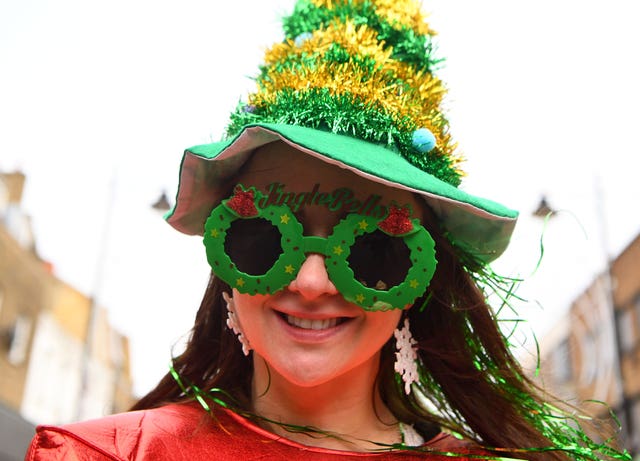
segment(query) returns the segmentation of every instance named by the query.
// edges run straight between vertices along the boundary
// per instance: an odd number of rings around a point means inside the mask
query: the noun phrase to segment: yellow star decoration
[[[294,267],[290,264],[288,264],[284,269],[287,274],[292,274],[294,271]]]
[[[415,289],[416,288],[419,286],[419,282],[417,280],[413,279],[414,280],[411,280],[409,284],[410,284],[411,287]]]
[[[290,217],[286,214],[280,215],[281,223],[288,224]]]
[[[358,303],[362,303],[363,302],[365,298],[364,295],[360,294],[359,294],[357,295],[356,296],[356,300]]]
[[[240,287],[243,287],[245,285],[245,281],[241,278],[238,278],[236,281],[236,285]]]
[[[210,233],[211,236],[215,238],[217,238],[219,234],[217,230],[218,229],[212,229]]]
[[[361,230],[366,230],[368,226],[368,224],[364,219],[358,223],[358,224]]]
[[[338,245],[339,246],[334,246],[333,251],[333,253],[337,255],[341,255],[343,251],[343,249]]]

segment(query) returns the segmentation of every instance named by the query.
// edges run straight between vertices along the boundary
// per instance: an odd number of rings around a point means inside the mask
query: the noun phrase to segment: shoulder
[[[171,404],[155,409],[124,413],[84,422],[60,426],[39,426],[25,459],[26,461],[85,460],[107,461],[140,460],[170,460],[174,461],[255,459],[268,460],[316,460],[351,459],[362,461],[369,459],[377,461],[422,459],[426,456],[433,460],[465,460],[465,454],[485,454],[467,443],[446,435],[439,435],[424,445],[427,452],[391,452],[374,454],[339,452],[314,448],[298,444],[261,429],[239,415],[217,408],[212,415],[203,410],[197,403]],[[436,453],[460,453],[459,457],[440,456]]]
[[[124,413],[88,421],[61,426],[38,426],[25,460],[32,461],[66,459],[89,460],[182,459],[190,459],[186,454],[182,457],[167,456],[167,450],[183,451],[192,444],[184,441],[196,441],[206,434],[210,439],[216,432],[209,427],[214,419],[199,406],[190,404],[172,404],[154,409]]]

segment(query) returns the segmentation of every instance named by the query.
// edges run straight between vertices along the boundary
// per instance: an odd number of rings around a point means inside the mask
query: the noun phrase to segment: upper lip
[[[272,307],[271,309],[280,314],[288,315],[299,318],[313,320],[323,320],[337,318],[352,318],[356,316],[350,315],[343,312],[335,312],[317,311],[319,312],[308,311],[292,310],[284,308],[278,307]]]
[[[339,302],[335,300],[324,302],[313,302],[285,299],[274,299],[271,305],[271,309],[277,313],[304,319],[315,320],[322,320],[338,318],[354,318],[358,315],[352,311],[349,304],[343,301]]]

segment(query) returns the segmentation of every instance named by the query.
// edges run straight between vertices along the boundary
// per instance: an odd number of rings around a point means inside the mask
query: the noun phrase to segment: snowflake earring
[[[394,335],[396,339],[396,347],[398,351],[396,354],[396,360],[394,364],[395,371],[400,374],[405,385],[405,392],[408,396],[411,391],[411,384],[419,381],[417,362],[417,352],[414,346],[418,343],[412,336],[409,327],[409,319],[405,317],[403,329],[396,328]]]
[[[235,311],[235,306],[233,298],[227,293],[223,291],[222,295],[225,302],[228,314],[226,323],[228,328],[229,328],[237,335],[238,339],[242,345],[242,350],[245,356],[248,356],[251,349],[249,342],[242,331],[240,323]]]

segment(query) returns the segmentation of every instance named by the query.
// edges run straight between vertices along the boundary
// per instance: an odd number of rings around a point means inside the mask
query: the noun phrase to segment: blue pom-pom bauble
[[[295,42],[296,47],[300,47],[303,43],[312,37],[312,34],[309,32],[303,32],[294,39],[294,44]]]
[[[412,140],[413,145],[419,152],[424,153],[430,152],[434,148],[436,144],[436,138],[430,130],[426,128],[419,128],[413,133]]]

